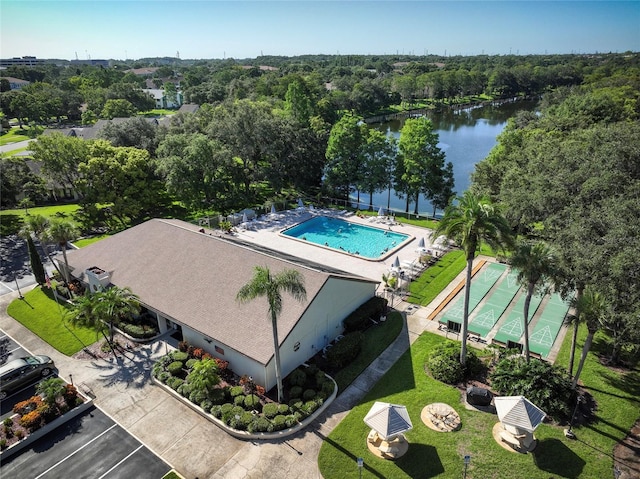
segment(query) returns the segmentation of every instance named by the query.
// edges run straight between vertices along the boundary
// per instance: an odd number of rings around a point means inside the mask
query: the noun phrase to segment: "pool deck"
[[[419,258],[419,254],[415,251],[420,238],[424,238],[426,247],[430,245],[430,234],[432,230],[411,225],[397,223],[393,225],[375,223],[372,217],[361,218],[355,215],[336,214],[335,210],[323,210],[317,209],[312,213],[308,211],[279,213],[275,215],[265,215],[249,223],[247,228],[237,228],[236,237],[240,240],[258,244],[262,246],[350,273],[382,282],[382,274],[388,274],[397,255],[400,262],[406,261],[413,262]],[[278,233],[287,228],[309,219],[313,215],[332,216],[358,224],[388,229],[413,236],[412,240],[394,250],[381,261],[366,259],[302,241],[282,236]]]

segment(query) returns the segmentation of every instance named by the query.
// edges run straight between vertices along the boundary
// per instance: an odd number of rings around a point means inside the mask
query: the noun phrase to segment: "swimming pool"
[[[313,218],[281,232],[282,235],[359,256],[369,259],[381,260],[412,237],[410,235],[354,223],[336,218],[321,216],[317,216]]]

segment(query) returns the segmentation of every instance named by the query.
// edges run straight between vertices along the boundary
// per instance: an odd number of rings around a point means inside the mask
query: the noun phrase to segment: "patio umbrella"
[[[385,215],[385,211],[383,207],[380,207],[379,211],[378,212],[378,216],[383,216]]]
[[[400,263],[399,258],[397,255],[392,265],[395,268],[400,268]]]
[[[376,401],[364,419],[365,424],[375,430],[383,440],[388,440],[401,433],[410,430],[413,426],[405,406]]]
[[[424,237],[420,239],[417,246],[419,247],[417,248],[424,248],[425,246],[425,242]]]
[[[494,398],[497,414],[500,421],[505,425],[512,426],[532,433],[544,419],[547,415],[543,411],[523,396],[507,396]]]
[[[299,198],[297,203],[299,208],[304,208],[304,206],[303,201]]]
[[[275,204],[272,204],[271,207],[271,214],[276,214],[276,209]]]
[[[314,211],[315,209],[312,203],[309,207],[310,212],[311,211]]]
[[[248,220],[246,212],[244,212],[242,218],[242,223],[248,223]]]

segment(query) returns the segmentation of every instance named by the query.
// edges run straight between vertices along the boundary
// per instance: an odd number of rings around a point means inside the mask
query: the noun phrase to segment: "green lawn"
[[[459,250],[455,250],[446,254],[435,264],[429,267],[414,281],[410,282],[410,294],[406,301],[411,303],[426,306],[465,268],[466,262],[463,251]]]
[[[17,233],[22,226],[26,213],[24,208],[20,209],[9,209],[0,211],[0,235],[4,236]],[[28,213],[31,215],[39,214],[48,218],[52,217],[61,216],[72,220],[73,213],[81,207],[77,204],[66,204],[60,205],[38,207],[28,208]]]
[[[0,136],[0,145],[5,145],[30,139],[25,130],[18,128],[13,128]]]
[[[99,241],[105,238],[111,236],[107,234],[103,234],[105,235],[99,235],[88,238],[86,238],[79,240],[73,242],[74,245],[80,248],[84,247]]]
[[[539,442],[534,453],[525,455],[510,452],[497,445],[490,432],[497,421],[497,416],[465,409],[458,390],[430,378],[424,371],[424,364],[427,354],[444,338],[430,333],[424,333],[367,395],[332,432],[322,445],[319,456],[319,468],[325,479],[359,477],[355,459],[363,456],[365,463],[362,478],[411,478],[422,477],[461,478],[464,454],[472,456],[467,478],[515,478],[547,479],[551,477],[594,478],[612,477],[613,462],[610,455],[615,444],[626,435],[638,416],[640,387],[638,371],[623,374],[615,373],[601,366],[594,355],[590,355],[583,374],[585,385],[598,401],[597,422],[585,427],[574,427],[578,440],[565,439],[562,426],[543,424],[535,431]],[[369,429],[362,421],[375,400],[405,405],[413,422],[413,429],[405,434],[411,446],[406,455],[394,462],[377,458],[367,450],[366,439]],[[433,402],[444,402],[455,408],[462,420],[462,429],[452,433],[439,433],[428,428],[419,420],[422,407]],[[561,353],[561,364],[569,353],[566,343]]]
[[[404,321],[402,315],[397,312],[391,312],[386,321],[375,326],[368,328],[365,332],[365,337],[363,346],[361,352],[353,362],[338,372],[333,377],[337,384],[340,393],[356,379],[358,375],[368,367],[370,363],[374,360],[395,340],[402,329]]]
[[[79,351],[84,347],[94,343],[98,338],[96,331],[92,329],[81,327],[76,327],[61,319],[67,309],[67,304],[61,302],[59,308],[50,289],[37,287],[24,295],[24,300],[16,299],[8,307],[8,314],[63,354],[70,356]]]

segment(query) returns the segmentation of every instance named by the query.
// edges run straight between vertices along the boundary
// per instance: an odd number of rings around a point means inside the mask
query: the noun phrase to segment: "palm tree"
[[[301,302],[306,300],[306,290],[304,284],[304,278],[299,271],[288,269],[272,275],[268,267],[255,266],[253,278],[238,291],[236,298],[240,303],[245,303],[259,297],[266,296],[269,306],[268,311],[271,320],[275,355],[275,370],[279,403],[283,401],[283,391],[280,358],[280,348],[277,327],[277,319],[282,310],[282,290],[292,295],[294,299]]]
[[[52,377],[42,381],[36,385],[36,393],[42,396],[45,403],[50,406],[55,406],[57,399],[58,398],[63,396],[66,390],[66,384],[64,380],[58,377]]]
[[[66,251],[68,242],[78,236],[79,232],[74,223],[67,220],[55,218],[56,219],[51,220],[43,235],[44,239],[49,241],[58,243],[62,251],[65,264],[65,268],[64,281],[68,284],[70,280],[69,275],[69,269]]]
[[[578,322],[583,322],[587,324],[588,333],[584,343],[580,360],[571,387],[576,388],[578,381],[595,334],[600,327],[608,308],[608,304],[605,297],[600,293],[587,286],[584,290],[582,295],[575,297],[571,304],[574,309],[574,315],[579,317]]]
[[[457,204],[453,203],[445,209],[444,215],[432,235],[437,236],[444,234],[447,238],[454,239],[463,249],[467,262],[462,330],[462,343],[460,361],[463,366],[466,362],[466,350],[468,325],[470,289],[474,258],[482,243],[486,243],[495,250],[509,248],[513,245],[513,238],[511,230],[505,218],[487,198],[479,197],[467,190],[462,197],[457,197]]]
[[[575,359],[575,353],[577,346],[577,339],[579,327],[581,323],[581,317],[574,314],[568,314],[565,319],[565,324],[572,326],[572,338],[569,362],[568,367],[568,374],[570,379],[573,374],[573,370]],[[580,299],[583,293],[584,287],[579,285],[576,289],[576,297],[574,298],[574,302],[580,302]]]
[[[77,298],[68,314],[69,320],[74,324],[93,328],[98,332],[102,334],[110,345],[113,340],[113,324],[116,320],[126,316],[139,313],[140,309],[140,305],[139,298],[128,288],[121,288],[113,286],[107,290],[84,295]],[[109,326],[110,335],[108,338],[104,332],[107,325]]]
[[[139,297],[132,292],[129,287],[121,288],[113,286],[105,291],[94,293],[96,304],[93,312],[97,314],[98,318],[109,325],[110,337],[110,342],[113,342],[113,328],[114,322],[129,316],[139,314],[141,309]]]
[[[518,271],[517,279],[526,288],[527,294],[524,304],[523,320],[524,342],[524,354],[527,363],[530,358],[529,343],[529,310],[531,299],[536,289],[542,290],[546,290],[549,282],[555,277],[555,255],[549,246],[542,242],[521,241],[517,245],[511,260],[511,266]]]

